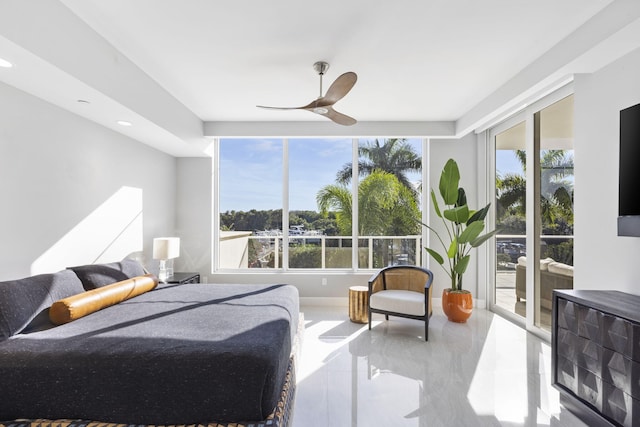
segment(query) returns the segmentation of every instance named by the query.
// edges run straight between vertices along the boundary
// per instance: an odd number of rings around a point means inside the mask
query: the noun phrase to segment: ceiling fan
[[[328,62],[319,61],[313,64],[314,70],[320,75],[320,94],[318,98],[305,106],[299,107],[274,107],[257,105],[258,108],[285,110],[293,110],[297,109],[310,111],[328,118],[338,124],[348,126],[355,124],[357,121],[353,118],[338,112],[333,109],[333,105],[347,94],[355,84],[357,80],[357,75],[353,72],[346,72],[338,77],[329,88],[324,96],[322,94],[322,80],[324,73],[328,70],[329,66]]]

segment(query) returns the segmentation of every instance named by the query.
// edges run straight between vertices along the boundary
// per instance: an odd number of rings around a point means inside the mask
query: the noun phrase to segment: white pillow
[[[544,271],[548,270],[548,264],[555,261],[551,258],[547,258],[540,261],[540,270]],[[518,258],[518,265],[525,267],[526,267],[526,256],[522,256]]]
[[[548,267],[550,263],[554,262],[555,261],[551,258],[548,258],[540,260],[540,269],[541,271],[545,271],[548,270]]]
[[[574,267],[566,264],[556,262],[553,262],[549,263],[548,268],[549,272],[570,277],[573,277],[574,273]]]

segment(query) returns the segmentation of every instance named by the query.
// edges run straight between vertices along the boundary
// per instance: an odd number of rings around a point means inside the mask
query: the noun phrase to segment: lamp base
[[[167,260],[162,259],[160,262],[159,268],[158,279],[160,282],[166,282],[168,278],[170,278],[172,274],[167,266]]]

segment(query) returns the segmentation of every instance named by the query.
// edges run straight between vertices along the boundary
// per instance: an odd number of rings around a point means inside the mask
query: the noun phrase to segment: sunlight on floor
[[[491,323],[480,358],[467,396],[476,413],[494,414],[500,422],[525,423],[532,398],[538,404],[536,416],[537,425],[550,425],[548,414],[559,414],[558,393],[550,387],[551,381],[550,345],[521,332],[522,328],[497,319]],[[524,371],[527,375],[527,381],[513,381],[521,376]]]
[[[455,324],[447,321],[438,309],[431,320],[429,343],[423,340],[423,326],[420,322],[392,317],[387,323],[382,316],[375,316],[372,331],[365,325],[349,322],[345,307],[323,307],[303,306],[306,328],[298,374],[298,386],[293,427],[336,426],[370,426],[377,425],[400,426],[585,426],[558,404],[558,392],[550,386],[550,345],[515,325],[484,310],[476,310],[467,324]]]

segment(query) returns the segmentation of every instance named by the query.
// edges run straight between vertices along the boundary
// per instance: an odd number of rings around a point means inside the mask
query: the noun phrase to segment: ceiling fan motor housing
[[[321,75],[325,73],[329,68],[329,64],[327,62],[321,61],[317,61],[319,62],[315,62],[313,66],[314,70]]]

